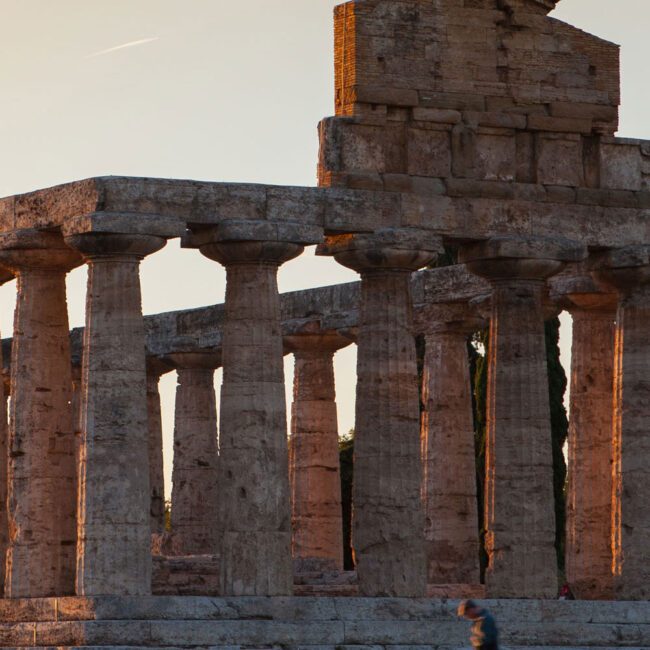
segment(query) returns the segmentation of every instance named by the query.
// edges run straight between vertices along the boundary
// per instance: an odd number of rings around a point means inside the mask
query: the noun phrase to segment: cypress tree
[[[567,384],[567,377],[560,360],[559,338],[560,322],[557,317],[545,323],[547,363],[548,367],[549,399],[551,415],[554,499],[556,523],[556,535],[555,544],[559,570],[563,572],[564,566],[565,528],[566,514],[566,489],[567,467],[564,454],[564,449],[568,435],[568,420],[564,400]]]
[[[340,473],[341,485],[342,513],[342,527],[344,558],[344,569],[349,571],[354,569],[354,563],[352,549],[351,529],[352,517],[352,496],[354,441],[354,430],[351,430],[349,437],[340,439],[339,444]]]
[[[471,347],[474,351],[474,359],[470,353],[470,365],[474,411],[474,436],[476,460],[476,474],[478,510],[478,528],[480,539],[480,558],[481,580],[483,582],[488,559],[484,544],[485,536],[484,498],[485,492],[485,478],[486,472],[485,459],[487,424],[486,415],[487,393],[489,330],[485,330],[477,333],[473,337]]]

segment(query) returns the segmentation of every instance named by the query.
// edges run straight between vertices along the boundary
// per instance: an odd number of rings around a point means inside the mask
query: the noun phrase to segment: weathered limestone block
[[[76,232],[70,230],[66,241],[82,253],[89,267],[84,344],[83,371],[82,437],[80,465],[80,487],[78,517],[77,590],[78,595],[137,595],[150,593],[151,583],[149,456],[144,322],[142,317],[139,266],[144,257],[161,249],[166,244],[163,236],[98,232]]]
[[[564,306],[570,311],[573,321],[573,330],[568,451],[568,475],[565,555],[567,580],[575,596],[580,599],[609,599],[613,596],[612,553],[612,427],[614,334],[617,299],[616,294],[602,292],[589,276],[580,275],[561,282],[560,293],[564,298]]]
[[[221,549],[221,582],[223,595],[286,595],[292,593],[291,535],[286,418],[280,303],[277,286],[277,273],[280,265],[302,253],[304,244],[318,239],[323,233],[299,224],[280,231],[274,224],[253,221],[221,224],[214,232],[199,233],[195,238],[186,238],[186,245],[199,246],[202,253],[226,266],[227,280],[222,350],[223,380],[221,395],[219,499],[219,519],[222,532]]]
[[[80,256],[65,244],[59,233],[31,231],[14,231],[0,238],[0,262],[17,276],[18,286],[12,350],[11,398],[8,481],[9,543],[6,566],[5,596],[13,598],[74,594],[76,525],[76,474],[73,424],[71,362],[65,281],[67,272],[82,263]]]
[[[319,250],[320,254],[333,255],[338,262],[359,272],[362,280],[358,348],[356,412],[353,543],[361,594],[369,596],[418,596],[426,593],[426,560],[424,550],[424,516],[420,494],[422,473],[419,434],[419,397],[410,287],[410,273],[433,261],[441,250],[440,239],[418,230],[388,230],[369,235],[331,237]]]
[[[8,435],[9,437],[7,410],[7,396],[9,391],[5,389],[5,381],[0,379],[0,596],[3,592],[5,581],[5,560],[8,543],[8,513],[7,508],[8,454]],[[13,279],[13,274],[0,266],[0,286]],[[2,361],[2,346],[0,346],[0,364]]]
[[[219,465],[216,400],[214,386],[214,372],[221,364],[220,355],[196,353],[181,353],[170,356],[177,369],[178,383],[176,392],[172,486],[171,525],[175,552],[180,555],[215,555],[219,552],[218,499],[217,485]]]
[[[550,410],[545,345],[543,297],[546,279],[561,270],[565,262],[580,260],[586,253],[579,245],[559,239],[504,237],[464,248],[461,255],[471,271],[490,280],[493,288],[491,307],[489,351],[485,502],[486,546],[489,557],[487,576],[488,594],[493,597],[554,597],[557,591],[557,565],[554,545],[555,537]]]
[[[647,328],[650,317],[650,248],[644,245],[611,251],[601,261],[594,277],[607,288],[615,288],[619,293],[615,335],[614,383],[614,415],[612,479],[612,538],[614,593],[619,600],[647,599],[650,595],[650,571],[647,554],[647,541],[650,534],[649,462],[650,456],[650,440],[647,434],[650,411],[650,384],[647,379],[650,366],[650,339]]]
[[[467,304],[430,304],[418,310],[415,330],[425,336],[425,352],[422,382],[422,399],[424,406],[421,423],[423,476],[422,495],[425,512],[425,533],[428,571],[428,583],[433,584],[478,584],[480,580],[476,472],[473,419],[467,341],[469,335],[484,326],[484,322],[472,313]]]
[[[159,388],[159,382],[162,375],[174,369],[157,357],[147,357],[146,367],[147,375],[147,406],[148,428],[149,463],[150,513],[152,534],[162,534],[165,529],[165,503],[163,449],[161,410],[161,404]]]
[[[292,554],[295,570],[343,570],[343,537],[337,412],[333,360],[335,352],[353,342],[333,331],[332,333],[298,334],[284,338],[284,345],[294,354],[295,364],[289,459],[292,517]]]

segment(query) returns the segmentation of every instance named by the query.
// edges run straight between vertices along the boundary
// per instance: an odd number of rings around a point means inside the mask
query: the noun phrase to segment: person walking
[[[471,633],[471,642],[474,649],[481,650],[498,650],[498,631],[495,620],[488,610],[471,600],[463,600],[458,607],[458,616],[464,618],[473,622]]]

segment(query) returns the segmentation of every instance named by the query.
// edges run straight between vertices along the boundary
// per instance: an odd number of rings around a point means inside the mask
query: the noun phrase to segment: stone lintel
[[[151,235],[168,239],[182,236],[186,230],[186,224],[176,217],[153,214],[100,212],[92,213],[67,219],[63,226],[65,236],[92,233],[98,233],[136,235]]]
[[[180,221],[193,227],[212,226],[228,220],[244,220],[309,224],[322,228],[328,233],[367,232],[390,227],[416,227],[426,229],[458,242],[496,235],[503,231],[504,212],[508,214],[509,232],[553,237],[558,232],[594,247],[622,246],[647,241],[646,215],[650,202],[650,192],[626,188],[613,178],[607,188],[580,188],[526,183],[455,178],[440,179],[440,190],[436,194],[411,192],[361,190],[333,187],[329,188],[297,187],[142,178],[100,177],[0,199],[0,232],[24,228],[59,228],[83,215],[107,214],[109,223],[117,215],[126,215],[132,229],[140,219],[158,216]],[[650,151],[650,144],[644,141],[607,138],[601,142],[616,151],[635,147],[644,153]]]

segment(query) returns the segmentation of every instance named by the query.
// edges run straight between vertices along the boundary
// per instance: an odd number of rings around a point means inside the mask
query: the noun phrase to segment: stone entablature
[[[387,227],[411,227],[429,230],[452,242],[481,239],[507,232],[525,235],[554,236],[559,232],[595,248],[610,248],[650,241],[645,225],[650,204],[650,142],[625,139],[601,138],[601,149],[585,176],[598,180],[592,183],[562,182],[558,178],[523,182],[461,177],[428,178],[424,191],[418,192],[418,176],[403,174],[407,185],[393,191],[248,185],[118,177],[105,177],[81,181],[0,200],[0,232],[34,228],[47,229],[62,227],[73,215],[82,215],[91,229],[119,232],[146,232],[143,218],[163,224],[166,238],[184,235],[187,227],[200,234],[201,229],[224,221],[286,223],[295,228],[315,226],[329,233],[368,232]],[[549,166],[564,165],[573,155],[582,170],[584,147],[581,138],[550,134]],[[559,139],[567,142],[570,151],[555,147]]]

